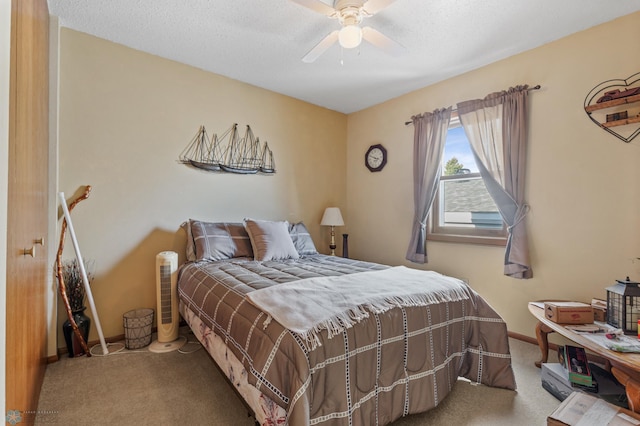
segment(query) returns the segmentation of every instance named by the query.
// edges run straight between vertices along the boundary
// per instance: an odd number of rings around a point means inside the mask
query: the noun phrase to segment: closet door
[[[22,420],[27,423],[33,420],[44,375],[46,356],[47,325],[46,316],[46,275],[48,272],[46,247],[47,229],[48,119],[48,48],[49,16],[46,0],[12,0],[11,61],[9,127],[8,207],[7,226],[6,355],[6,409],[23,411]]]

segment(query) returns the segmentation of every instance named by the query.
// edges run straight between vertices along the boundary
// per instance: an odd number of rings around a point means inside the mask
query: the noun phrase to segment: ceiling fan
[[[374,15],[394,2],[396,0],[335,0],[334,8],[318,0],[290,0],[296,3],[322,14],[338,20],[342,27],[340,30],[336,30],[327,35],[302,58],[303,62],[310,63],[314,61],[334,44],[338,42],[343,48],[354,48],[360,45],[363,39],[392,56],[399,56],[405,52],[405,48],[373,28],[368,26],[364,27],[359,26],[363,19]]]

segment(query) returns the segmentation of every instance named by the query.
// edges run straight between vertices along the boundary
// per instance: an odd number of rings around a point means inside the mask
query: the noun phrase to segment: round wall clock
[[[386,164],[387,160],[387,152],[385,148],[380,144],[376,144],[369,147],[365,155],[365,164],[368,169],[372,172],[377,172],[382,170]]]

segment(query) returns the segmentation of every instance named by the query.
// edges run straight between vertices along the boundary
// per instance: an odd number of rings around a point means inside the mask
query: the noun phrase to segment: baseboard
[[[536,338],[510,331],[508,331],[508,337],[510,337],[524,342],[533,344],[537,346],[538,345],[537,340]],[[557,351],[557,344],[555,348]],[[552,345],[551,343],[550,346]]]
[[[538,346],[537,339],[533,337],[510,331],[508,331],[508,337],[528,343]],[[54,355],[47,358],[47,363],[49,364],[59,361],[60,357],[68,353],[67,347],[62,347],[57,349],[57,355]],[[590,352],[589,351],[588,359],[594,362],[607,365],[608,363],[606,359]],[[106,343],[113,343],[125,340],[125,334],[113,336],[104,338]],[[549,342],[549,349],[557,352],[559,345]],[[93,341],[89,341],[87,345],[90,348],[100,343],[99,339]],[[181,326],[186,324],[183,319],[180,323]],[[157,327],[153,327],[153,332],[157,331]]]
[[[47,358],[47,363],[57,362],[62,355],[68,354],[68,350],[66,346],[57,348],[57,355],[54,355]],[[125,335],[123,334],[110,337],[105,337],[105,343],[111,343],[120,342],[125,340]],[[99,340],[88,341],[87,345],[89,349],[94,346],[100,344]],[[186,321],[180,317],[179,327],[187,325]],[[152,333],[157,333],[157,328],[155,325],[152,329]]]
[[[510,331],[508,331],[508,336],[517,340],[536,345],[538,345],[536,338]],[[57,348],[57,355],[54,355],[47,358],[47,362],[50,363],[57,362],[61,356],[68,353],[66,346],[64,347]],[[125,338],[124,334],[114,336],[105,338],[105,342],[112,343],[124,340]],[[96,340],[88,342],[87,346],[90,347],[100,343],[99,340]],[[557,351],[558,345],[549,342],[549,348],[553,350]],[[186,323],[183,319],[180,323],[180,326],[186,325]],[[153,332],[157,331],[156,327],[154,327]]]
[[[508,331],[508,336],[512,338],[538,346],[538,343],[536,338],[521,334],[514,332]],[[548,344],[550,350],[558,351],[558,345],[554,343],[550,342]]]
[[[68,350],[66,346],[57,348],[57,356],[55,355],[48,358],[48,362],[50,363],[58,361],[61,356],[68,354]],[[105,337],[105,343],[113,343],[123,341],[126,335],[123,334],[110,337]],[[92,347],[101,343],[100,340],[95,340],[87,342],[87,346],[90,350]]]

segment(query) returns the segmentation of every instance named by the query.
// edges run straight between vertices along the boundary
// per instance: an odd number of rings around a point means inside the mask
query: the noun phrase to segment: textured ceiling
[[[627,14],[640,10],[640,0],[399,0],[363,22],[363,26],[371,26],[405,47],[407,53],[400,57],[390,56],[365,42],[357,49],[343,49],[335,44],[313,63],[302,63],[301,58],[327,34],[339,28],[338,22],[289,0],[48,0],[50,13],[59,17],[60,25],[166,58],[180,62],[344,113],[354,112],[398,96]]]

